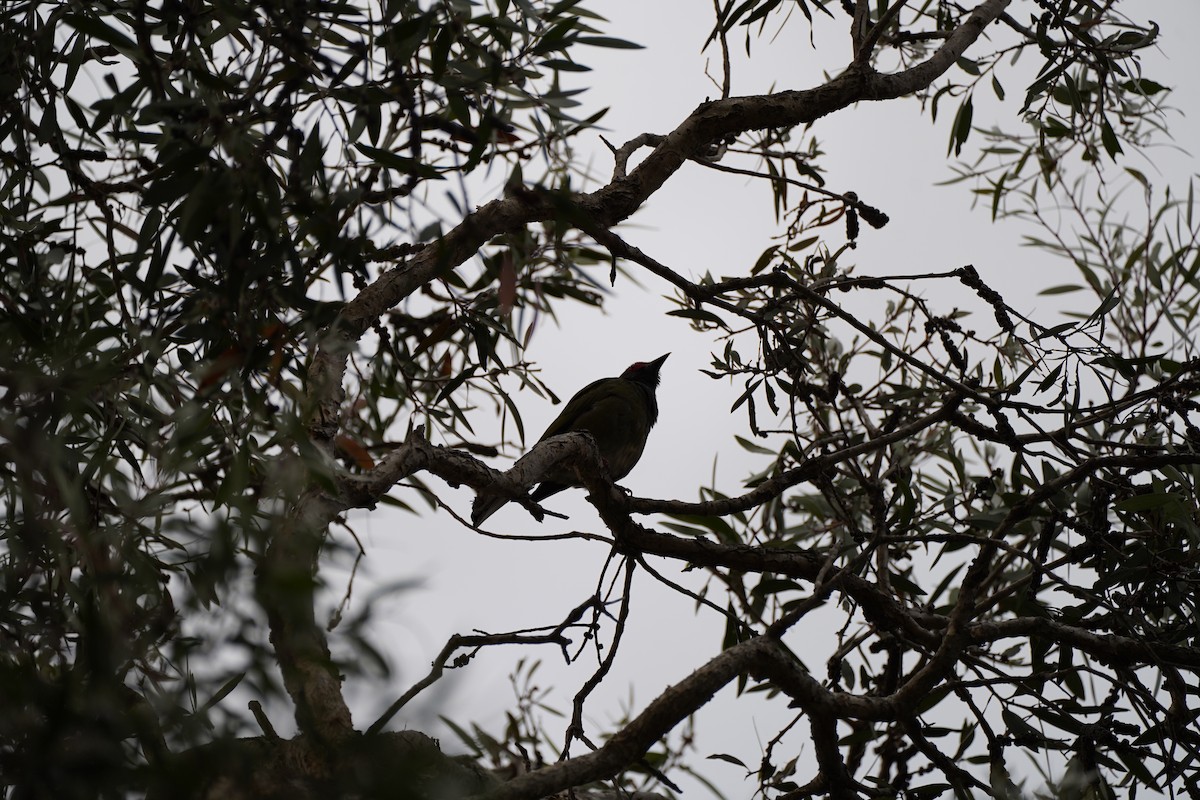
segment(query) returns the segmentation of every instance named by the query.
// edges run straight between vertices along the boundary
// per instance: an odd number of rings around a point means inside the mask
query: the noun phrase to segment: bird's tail
[[[493,495],[478,494],[473,502],[471,516],[472,526],[477,527],[511,500]],[[534,502],[539,502],[569,487],[550,481],[542,482],[529,496]],[[542,518],[540,514],[533,514],[539,522]]]
[[[471,517],[471,522],[474,527],[478,527],[487,519],[502,507],[509,502],[506,498],[481,494],[476,496],[472,506]]]

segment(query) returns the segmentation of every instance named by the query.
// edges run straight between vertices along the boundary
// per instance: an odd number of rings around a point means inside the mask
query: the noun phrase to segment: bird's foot
[[[539,523],[544,521],[545,517],[551,517],[565,520],[569,518],[567,515],[551,511],[543,507],[529,496],[516,499],[516,502],[520,503]]]

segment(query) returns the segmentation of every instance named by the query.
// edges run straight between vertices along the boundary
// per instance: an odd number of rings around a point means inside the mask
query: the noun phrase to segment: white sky
[[[495,632],[555,623],[592,592],[607,553],[600,544],[507,542],[481,538],[444,515],[428,513],[419,518],[383,509],[356,517],[353,524],[369,550],[355,598],[365,598],[372,584],[418,578],[423,588],[401,592],[374,625],[375,642],[395,659],[391,693],[352,679],[347,685],[360,729],[429,668],[428,664],[452,633]],[[945,147],[954,106],[947,104],[935,128],[911,100],[849,108],[817,123],[815,133],[829,155],[822,161],[831,189],[851,190],[892,217],[882,232],[865,227],[852,261],[861,275],[949,270],[970,263],[1018,309],[1048,323],[1056,307],[1037,290],[1076,279],[1072,267],[1019,246],[1022,228],[992,225],[984,208],[971,211],[968,186],[934,187],[949,177]],[[719,343],[690,329],[683,319],[665,317],[667,286],[647,275],[643,292],[622,281],[605,314],[572,309],[558,328],[544,324],[527,355],[541,365],[543,378],[564,401],[585,383],[670,351],[659,393],[661,416],[640,465],[622,483],[639,496],[693,499],[715,472],[719,486],[736,493],[742,479],[762,464],[735,445],[733,434],[748,435],[744,411],[728,412],[742,386],[717,383],[699,373]],[[595,69],[581,78],[591,85],[579,117],[609,105],[605,136],[616,145],[646,131],[665,134],[702,100],[720,93],[703,75],[707,60],[718,73],[717,51],[698,51],[712,24],[710,3],[668,0],[645,3],[604,1],[588,4],[611,19],[606,33],[645,44],[645,51],[590,50],[581,58]],[[777,233],[768,186],[687,164],[622,231],[627,240],[683,274],[743,274]],[[693,602],[661,589],[643,574],[635,584],[632,620],[616,667],[589,704],[593,735],[628,709],[638,712],[661,690],[718,653],[723,621],[710,612],[695,613]],[[569,715],[571,697],[593,670],[594,659],[565,668],[556,650],[493,649],[406,709],[390,725],[437,732],[450,750],[457,746],[453,735],[432,720],[439,713],[498,732],[513,701],[507,678],[518,658],[543,659],[539,685],[558,687],[549,703]],[[821,82],[822,65],[835,72],[849,55],[844,16],[818,32],[816,54],[799,19],[769,47],[759,41],[752,65],[746,65],[740,40],[734,38],[734,95],[813,86]],[[756,768],[761,746],[790,715],[756,702],[736,701],[728,689],[698,718],[696,766],[733,797],[747,797],[755,788],[734,765],[700,759],[713,752],[731,753]],[[1178,146],[1195,151],[1200,101],[1193,76],[1200,75],[1200,53],[1191,40],[1200,23],[1200,4],[1183,0],[1129,2],[1129,14],[1142,7],[1163,27],[1161,52],[1147,56],[1147,75],[1176,89],[1171,102],[1193,116],[1173,127]],[[581,492],[566,492],[547,504],[572,519],[536,525],[522,509],[508,506],[489,521],[490,530],[514,533],[601,529]],[[528,392],[518,397],[529,435],[535,438],[560,409]],[[1162,150],[1162,175],[1183,181],[1197,169],[1192,156]],[[819,673],[832,636],[812,626],[801,631],[816,647],[805,661]],[[593,133],[582,138],[594,148],[595,174],[606,179],[612,165],[606,150]],[[998,110],[1000,123],[1012,122],[1024,88],[1011,79],[1007,108]],[[460,514],[468,514],[470,491],[445,491]],[[706,789],[681,779],[688,798],[706,797]],[[564,722],[549,720],[560,741]],[[991,124],[985,113],[976,112],[976,124]],[[826,231],[838,243],[841,230]]]

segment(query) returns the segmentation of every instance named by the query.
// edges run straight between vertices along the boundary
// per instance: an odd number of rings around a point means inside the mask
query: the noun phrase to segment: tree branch
[[[811,122],[863,99],[887,99],[920,90],[944,73],[1006,7],[1011,0],[984,0],[927,61],[895,75],[880,75],[856,65],[822,86],[807,90],[727,99],[702,104],[627,175],[574,202],[592,222],[607,228],[629,217],[689,159],[703,154],[712,142],[748,130],[791,126]],[[345,393],[342,382],[349,354],[362,334],[383,314],[437,276],[465,262],[496,235],[556,216],[560,206],[544,195],[518,189],[509,196],[485,204],[436,241],[425,244],[404,263],[386,272],[343,307],[341,319],[322,334],[308,374],[309,433],[314,446],[331,458]],[[286,580],[312,581],[324,532],[318,523],[331,520],[330,511],[344,500],[321,497],[315,483],[298,508],[276,531],[262,558],[258,588],[271,625],[271,639],[285,665],[285,682],[297,708],[298,721],[313,732],[328,736],[347,728],[350,722],[337,677],[330,672],[325,634],[314,622],[311,588],[288,594]],[[451,473],[474,477],[494,477],[480,465],[461,471],[462,463],[453,463]],[[409,457],[421,455],[415,447]]]
[[[314,741],[334,745],[353,733],[352,719],[341,692],[341,679],[332,660],[323,628],[316,622],[313,601],[315,585],[314,574],[321,543],[327,528],[341,508],[315,489],[309,489],[300,500],[295,513],[280,519],[272,529],[270,541],[256,570],[255,592],[267,615],[272,643],[287,691],[295,706],[295,716],[299,730]]]
[[[954,30],[940,47],[926,60],[908,69],[896,73],[883,75],[877,74],[873,76],[866,91],[868,99],[877,100],[891,99],[912,93],[928,86],[949,69],[982,34],[986,27],[997,20],[1010,4],[1012,0],[985,0]]]
[[[521,775],[494,790],[479,796],[476,800],[530,800],[549,796],[558,791],[611,777],[640,758],[676,725],[703,706],[725,685],[748,670],[773,645],[760,638],[736,645],[717,656],[683,680],[667,688],[636,717],[595,751]]]

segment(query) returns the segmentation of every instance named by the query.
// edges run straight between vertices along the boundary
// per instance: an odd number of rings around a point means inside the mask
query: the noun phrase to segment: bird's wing
[[[575,424],[581,416],[593,408],[600,396],[607,396],[616,391],[617,383],[621,379],[605,378],[593,382],[582,389],[573,396],[558,416],[548,427],[538,441],[543,441],[554,436],[571,431],[576,429]],[[609,391],[592,393],[605,384],[611,384]]]
[[[616,378],[598,381],[586,387],[572,399],[543,436],[542,440],[566,432],[584,430],[592,434],[614,480],[619,480],[630,472],[641,456],[651,424],[643,389],[630,381]]]
[[[620,479],[628,473],[641,455],[651,422],[645,407],[644,390],[621,378],[604,378],[587,385],[573,396],[540,438],[539,442],[567,432],[585,430],[592,433],[614,479]],[[476,527],[509,501],[504,498],[480,494],[473,503],[472,522]],[[531,494],[533,501],[541,501],[575,484],[570,475],[564,474],[541,483]]]

